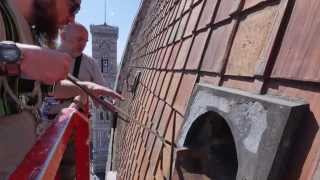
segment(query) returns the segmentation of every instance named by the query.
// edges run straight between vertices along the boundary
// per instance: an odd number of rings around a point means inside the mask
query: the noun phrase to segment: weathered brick
[[[186,69],[197,70],[199,67],[203,52],[204,52],[204,48],[207,41],[208,36],[209,34],[209,30],[206,31],[198,34],[197,34],[193,42],[192,48],[191,48],[187,63],[186,68]]]
[[[175,115],[175,134],[174,138],[175,140],[181,128],[184,121],[184,117],[179,114],[180,113],[175,113],[176,117]]]
[[[161,65],[165,57],[165,52],[166,54],[167,47],[163,48],[162,47],[161,52],[159,58],[155,60],[156,68],[159,69],[161,68]]]
[[[175,125],[175,118],[176,114],[175,116],[176,112],[174,111],[173,111],[168,123],[166,130],[165,128],[165,133],[164,138],[165,136],[166,141],[171,142],[175,139],[175,133],[174,135],[175,131],[174,129]]]
[[[170,83],[170,87],[167,94],[166,101],[168,104],[172,104],[178,88],[182,74],[181,72],[175,72],[173,75],[173,77]]]
[[[218,86],[221,78],[220,77],[216,75],[202,74],[200,76],[200,83],[214,85],[214,86]]]
[[[169,105],[166,104],[164,110],[162,114],[161,120],[157,129],[158,129],[159,134],[162,136],[164,136],[166,128],[167,128],[169,120],[170,120],[172,109]]]
[[[174,23],[176,24],[173,25],[173,29],[171,33],[170,37],[168,41],[168,44],[170,44],[174,42],[176,35],[178,31],[179,26],[179,22],[178,21]]]
[[[190,13],[186,13],[188,14],[183,15],[183,17],[181,18],[179,26],[176,37],[175,36],[175,41],[176,41],[180,40],[183,36],[187,23]]]
[[[144,154],[145,148],[143,145],[143,140],[140,146],[140,148],[137,159],[137,164],[141,166],[142,160]]]
[[[153,92],[154,92],[156,87],[158,84],[158,80],[160,75],[160,71],[157,71],[154,78],[153,77],[153,82],[150,90]]]
[[[151,92],[150,95],[148,98],[147,103],[144,107],[147,112],[150,108],[152,101],[154,97],[154,96]]]
[[[177,11],[176,19],[180,18],[183,12],[184,7],[186,2],[186,0],[182,0],[178,3],[179,7],[178,12]]]
[[[154,97],[154,98],[149,111],[148,114],[148,115],[151,119],[156,109],[159,99],[156,97]]]
[[[187,57],[189,53],[189,51],[191,47],[191,43],[193,38],[191,37],[190,37],[186,39],[182,42],[182,45],[177,58],[176,63],[174,67],[174,69],[179,69],[179,70],[184,68],[184,66],[187,60]]]
[[[208,46],[205,51],[204,57],[201,69],[203,71],[220,73],[222,70],[227,57],[228,51],[228,47],[230,46],[230,42],[232,38],[233,28],[235,27],[235,23],[233,22],[220,27],[217,27],[219,28],[213,30],[210,38]]]
[[[153,95],[152,94],[150,90],[147,90],[144,97],[143,97],[141,105],[144,109],[146,105],[149,97]]]
[[[148,167],[150,162],[149,161],[148,159],[144,159],[142,162],[142,164],[141,169],[139,175],[140,173],[140,178],[143,179],[145,179],[145,175],[147,172]]]
[[[243,10],[244,9],[246,9],[251,8],[259,4],[260,3],[269,1],[273,1],[271,0],[246,0],[244,4]]]
[[[153,134],[149,132],[148,135],[149,133],[148,139],[146,145],[146,150],[147,154],[145,155],[149,155],[145,158],[145,160],[148,159],[149,161],[149,156],[152,150],[154,142],[156,138]]]
[[[160,74],[157,84],[154,94],[157,96],[159,96],[162,86],[166,73],[167,72],[164,71],[160,72]]]
[[[191,7],[193,0],[186,0],[185,7],[184,8],[184,12],[189,10]]]
[[[168,27],[170,24],[170,20],[171,16],[169,15],[171,15],[171,11],[169,11],[168,13],[167,11],[165,18],[166,20],[165,27]]]
[[[163,42],[163,46],[166,46],[167,45],[172,32],[173,26],[174,25],[170,25],[167,30],[167,33],[165,38]]]
[[[171,54],[172,48],[173,50],[173,45],[170,45],[167,49],[166,53],[161,66],[161,69],[165,69],[169,60]]]
[[[159,161],[156,169],[155,178],[155,180],[165,180],[163,171],[162,170],[159,163],[160,163]]]
[[[162,148],[162,142],[158,139],[156,139],[153,149],[150,161],[150,165],[149,169],[152,174],[155,175],[156,167],[157,163],[159,159]]]
[[[160,100],[159,101],[157,105],[157,107],[152,119],[153,121],[152,125],[153,123],[152,129],[155,130],[156,130],[156,126],[157,128],[159,123],[160,122],[163,110],[165,105],[164,101]]]
[[[172,151],[172,147],[169,145],[164,145],[162,151],[162,159],[161,163],[162,163],[161,165],[164,175],[167,179],[171,179],[170,175],[170,171],[171,163],[173,163],[173,160],[171,156]]]
[[[162,60],[161,59],[161,54],[163,49],[161,48],[162,49],[158,49],[156,52],[154,57],[152,58],[151,63],[149,67],[152,68],[157,68],[158,61]]]
[[[149,76],[147,83],[148,84],[145,84],[146,87],[150,89],[152,85],[154,76],[155,76],[156,72],[155,70],[151,70],[151,71],[148,76]],[[144,94],[143,92],[142,94]]]
[[[211,21],[214,13],[214,11],[216,8],[218,0],[206,0],[206,2],[204,3],[206,3],[201,15],[197,28],[198,30],[203,28],[207,26]]]
[[[178,15],[179,11],[179,3],[178,3],[174,5],[175,7],[174,8],[174,12],[173,16],[171,20],[171,22],[174,22],[176,20],[177,16],[180,16]]]
[[[274,38],[271,33],[275,23],[277,19],[278,10],[278,6],[271,6],[263,9],[263,10],[253,13],[249,15],[240,22],[237,32],[235,36],[229,57],[227,67],[226,74],[230,75],[249,76],[254,76],[255,74],[256,66],[258,65],[263,49],[269,45],[268,43],[271,42],[271,38]]]
[[[170,142],[172,143],[172,139],[174,143],[179,132],[181,127],[184,120],[184,119],[180,114],[175,111],[173,111],[172,115],[165,133],[165,139]]]
[[[164,100],[166,96],[166,94],[169,88],[172,75],[172,72],[167,72],[161,89],[160,95],[159,97]]]
[[[182,114],[184,114],[188,103],[188,101],[192,93],[193,88],[196,82],[197,76],[197,74],[185,73],[182,78],[180,86],[178,89],[178,92],[175,99],[174,105],[173,107]]]
[[[172,51],[168,64],[166,68],[168,70],[174,69],[173,68],[173,67],[176,61],[177,56],[181,46],[181,42],[179,42],[175,44]]]
[[[188,21],[188,24],[185,31],[184,36],[185,37],[191,35],[195,29],[199,18],[199,16],[201,12],[203,4],[203,0],[202,3],[201,3],[192,9],[192,11],[190,17]]]
[[[221,1],[219,6],[217,14],[215,20],[215,22],[219,22],[227,19],[231,17],[229,16],[236,11],[239,7],[242,0],[224,0],[222,1]]]

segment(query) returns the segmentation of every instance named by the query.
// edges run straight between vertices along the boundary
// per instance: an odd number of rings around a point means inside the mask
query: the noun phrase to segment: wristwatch
[[[8,41],[4,41],[0,42],[0,75],[7,75],[12,76],[21,74],[20,73],[20,63],[19,63],[22,58],[22,53],[21,51],[14,42]]]

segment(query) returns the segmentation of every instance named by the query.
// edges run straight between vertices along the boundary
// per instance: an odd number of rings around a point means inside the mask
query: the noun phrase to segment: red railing
[[[55,179],[60,179],[57,172],[68,142],[73,132],[75,132],[75,139],[76,179],[79,180],[89,180],[89,147],[88,143],[89,139],[89,131],[88,118],[77,110],[72,108],[68,108],[63,110],[53,123],[35,144],[24,160],[11,175],[9,180],[40,179],[48,180]]]

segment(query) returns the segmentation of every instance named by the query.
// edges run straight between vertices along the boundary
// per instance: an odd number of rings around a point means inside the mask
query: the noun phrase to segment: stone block
[[[190,150],[182,151],[181,154],[187,153],[194,158],[198,158],[204,161],[208,160],[206,156],[198,156],[199,153],[194,154],[192,149],[196,149],[197,152],[210,152],[204,149],[207,145],[210,149],[217,148],[222,148],[225,152],[231,148],[223,148],[227,139],[223,136],[219,137],[214,136],[219,132],[218,124],[213,123],[219,118],[227,125],[234,143],[233,147],[236,151],[236,159],[234,159],[236,170],[233,179],[241,180],[245,179],[250,180],[278,179],[282,169],[286,164],[286,153],[291,147],[292,142],[295,138],[294,133],[299,123],[308,111],[308,105],[303,102],[295,101],[282,97],[278,97],[267,95],[260,95],[223,87],[212,86],[199,84],[195,90],[189,103],[183,126],[180,131],[177,141],[178,148],[190,148]],[[189,146],[193,139],[195,132],[206,132],[209,138],[206,140],[211,143],[199,144],[202,141],[206,142],[205,136],[195,141],[199,146]],[[222,169],[229,166],[222,163],[215,168],[220,168],[219,172],[225,170],[230,174],[232,169]],[[210,124],[200,127],[211,127],[214,129],[199,129],[199,123],[207,122]],[[211,158],[216,154],[210,154]],[[213,165],[208,164],[211,169]],[[209,117],[205,115],[211,113]]]
[[[241,20],[232,46],[228,61],[226,72],[227,75],[242,76],[254,76],[256,71],[256,67],[261,63],[269,59],[269,54],[263,54],[265,47],[272,46],[273,38],[275,38],[273,31],[277,32],[279,27],[277,25],[277,21],[279,21],[283,18],[279,15],[279,6],[269,6],[260,11],[251,14]]]

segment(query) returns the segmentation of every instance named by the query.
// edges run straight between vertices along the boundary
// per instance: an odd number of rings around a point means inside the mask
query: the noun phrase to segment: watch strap
[[[1,63],[3,64],[0,64],[0,75],[11,76],[15,76],[19,75],[21,71],[20,70],[20,64],[16,63],[13,64],[9,63],[11,64],[7,63],[9,64],[5,63]]]

